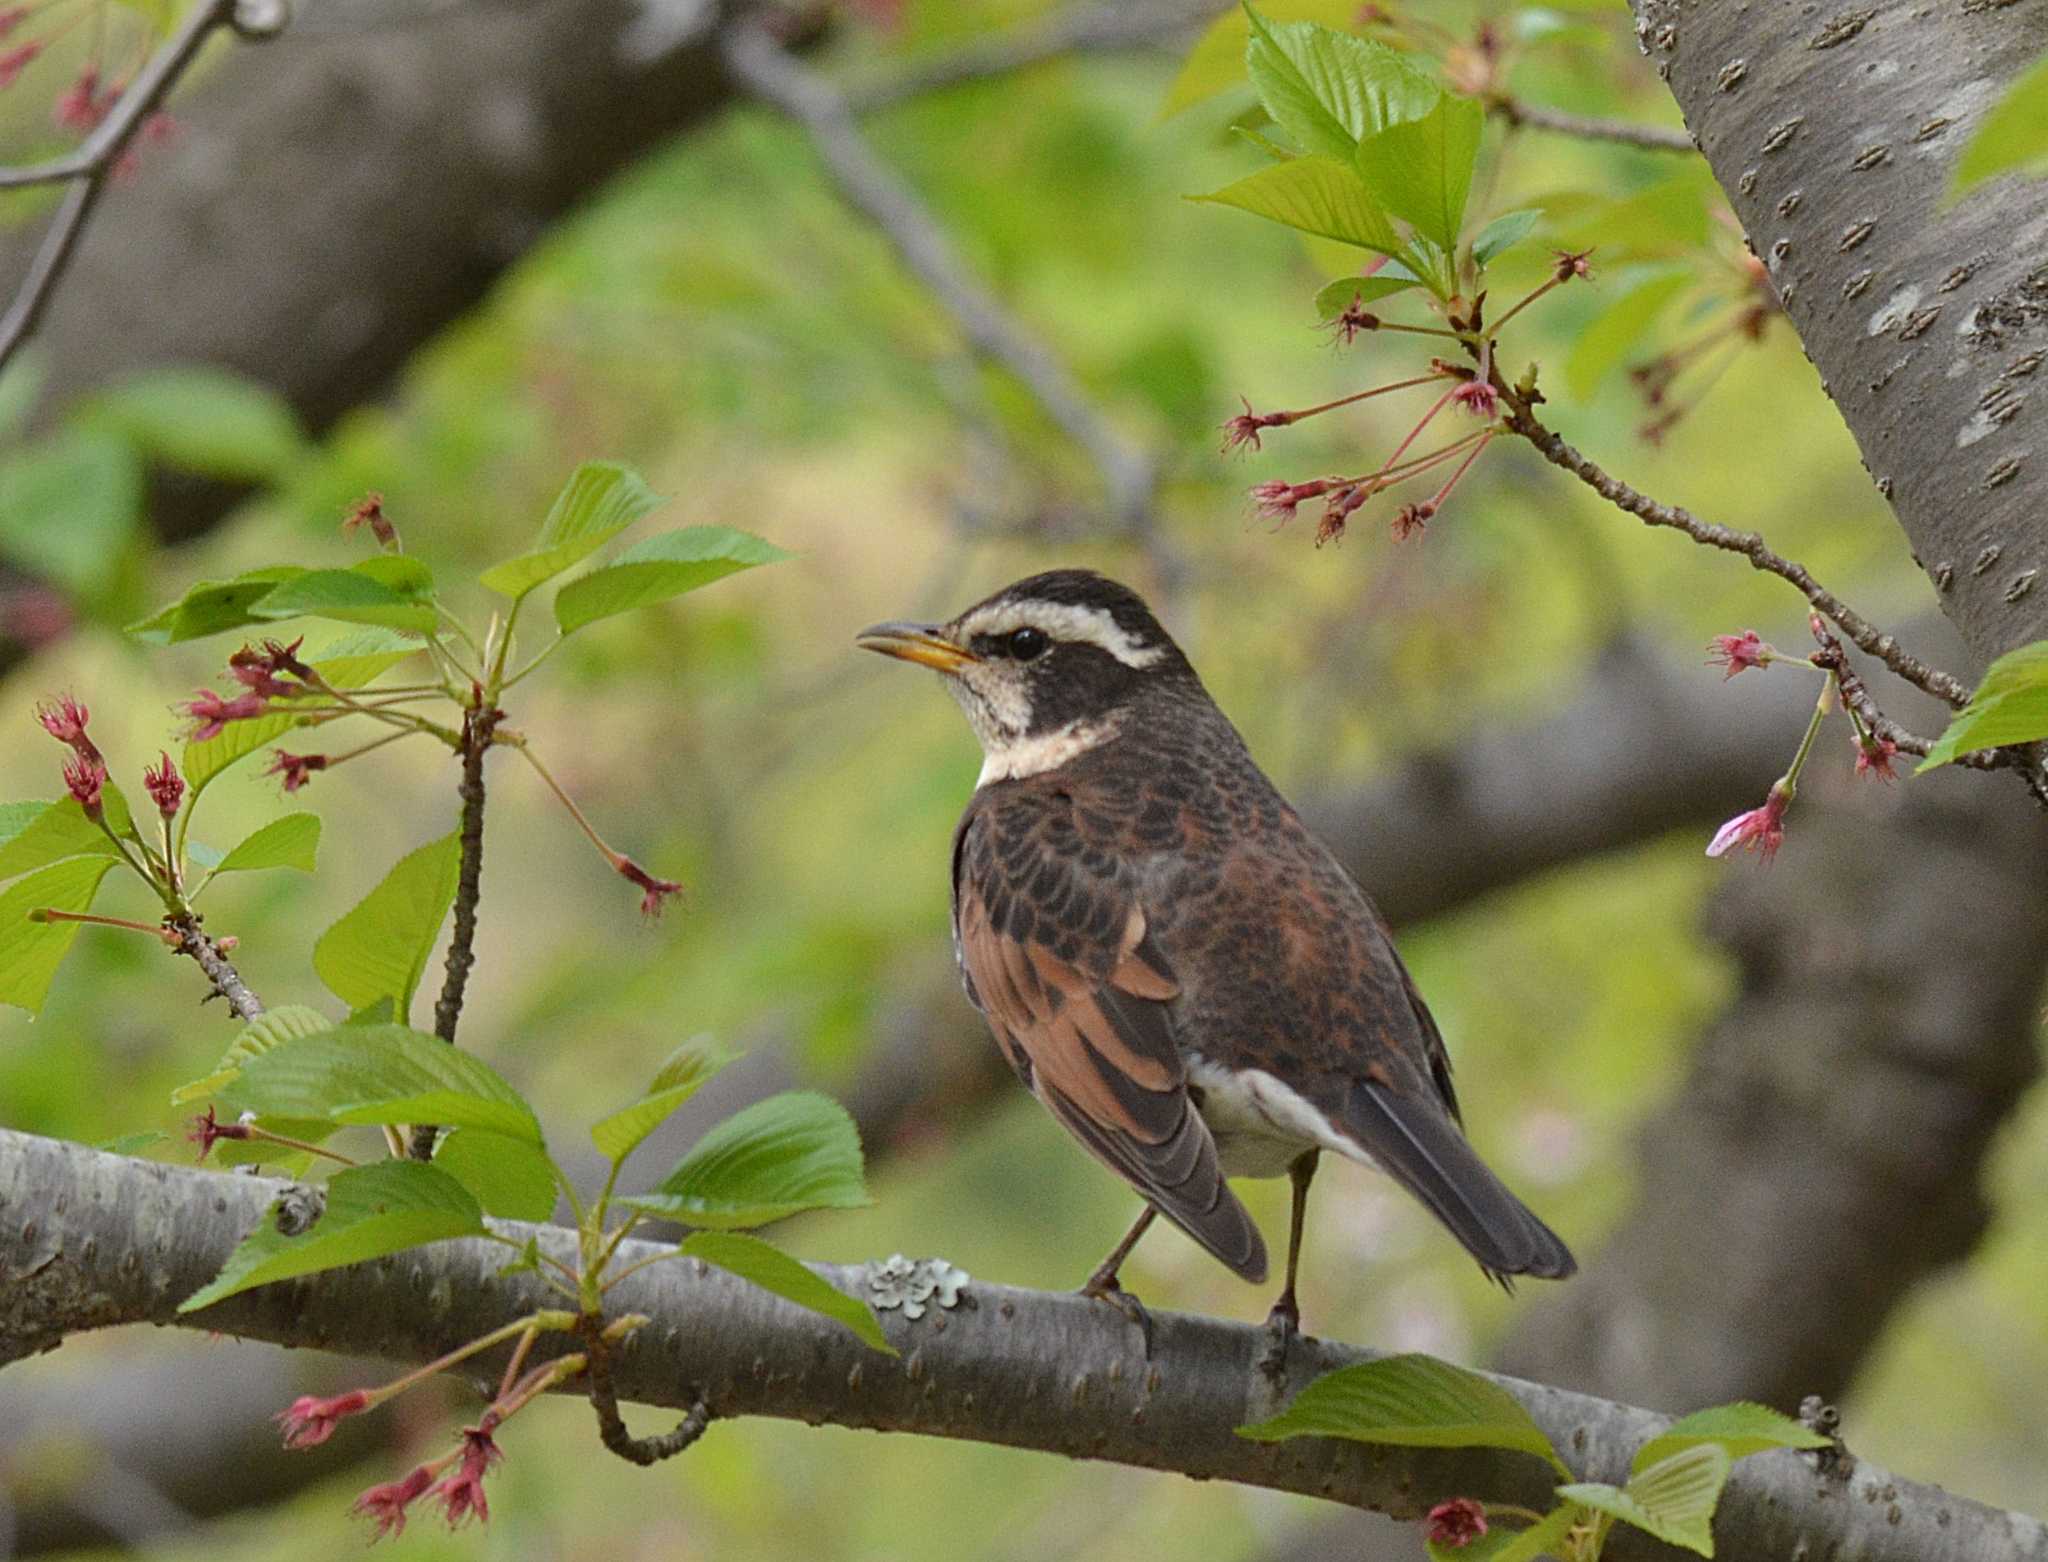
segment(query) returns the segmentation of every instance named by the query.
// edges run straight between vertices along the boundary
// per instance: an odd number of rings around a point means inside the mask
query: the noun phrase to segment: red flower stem
[[[1823,720],[1827,713],[1830,695],[1833,691],[1833,681],[1829,680],[1824,682],[1811,717],[1798,749],[1786,773],[1779,779],[1777,786],[1782,788],[1788,800],[1796,795],[1798,778],[1812,750]]]
[[[1448,388],[1424,414],[1420,420],[1395,449],[1378,473],[1374,474],[1374,480],[1383,477],[1393,469],[1402,456],[1449,402],[1462,382],[1462,380]]]
[[[1474,442],[1487,438],[1500,430],[1488,428],[1475,430],[1443,447],[1395,466],[1384,467],[1375,472],[1331,480],[1335,487],[1344,487],[1372,483],[1382,487],[1388,486],[1442,463]]]
[[[377,1404],[486,1350],[530,1330],[565,1332],[574,1328],[574,1315],[562,1310],[550,1309],[539,1311],[501,1326],[382,1386],[367,1391],[371,1405]]]
[[[1320,405],[1283,414],[1288,424],[1367,399],[1438,380],[1442,375],[1430,374],[1394,382],[1342,397]]]
[[[1374,330],[1396,331],[1448,338],[1462,342],[1467,339],[1465,334],[1448,328],[1419,326],[1382,320]]]
[[[509,1419],[533,1400],[562,1382],[583,1372],[587,1366],[587,1355],[579,1352],[563,1356],[533,1369],[514,1389],[509,1397],[503,1396],[492,1405],[501,1422]]]
[[[1483,430],[1470,453],[1428,503],[1435,507],[1440,507],[1453,489],[1477,459],[1487,444],[1499,430],[1493,429]]]
[[[274,1143],[307,1153],[328,1158],[349,1166],[361,1164],[351,1157],[313,1143],[274,1133],[255,1124],[243,1124],[250,1139]]]
[[[534,1342],[538,1336],[538,1331],[530,1326],[520,1336],[502,1377],[496,1400],[503,1401],[510,1394]]]
[[[506,733],[502,729],[494,735],[494,741],[514,747],[538,773],[581,830],[615,872],[625,858],[605,842],[576,803],[531,750],[523,734]]]
[[[45,907],[30,912],[30,920],[45,922],[69,922],[141,932],[163,940],[168,945],[175,947],[180,940],[161,926],[133,920]]]
[[[1553,276],[1540,284],[1493,323],[1486,333],[1486,340],[1492,340],[1508,322],[1523,310],[1560,285],[1563,279]]]

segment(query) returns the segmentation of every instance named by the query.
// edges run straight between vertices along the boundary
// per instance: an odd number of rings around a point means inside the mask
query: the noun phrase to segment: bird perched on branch
[[[967,991],[1018,1076],[1071,1133],[1146,1199],[1145,1211],[1082,1289],[1144,1315],[1118,1286],[1119,1266],[1160,1213],[1247,1281],[1263,1282],[1269,1262],[1261,1236],[1224,1178],[1291,1176],[1294,1196],[1285,1283],[1268,1319],[1281,1349],[1299,1326],[1296,1281],[1307,1192],[1324,1150],[1379,1168],[1419,1199],[1495,1279],[1569,1276],[1576,1266],[1564,1243],[1489,1170],[1463,1136],[1444,1041],[1369,898],[1266,778],[1179,648],[1134,591],[1092,572],[1062,569],[1016,582],[943,624],[883,622],[858,636],[861,647],[939,670],[982,744],[986,761],[954,839],[952,871],[955,945]]]

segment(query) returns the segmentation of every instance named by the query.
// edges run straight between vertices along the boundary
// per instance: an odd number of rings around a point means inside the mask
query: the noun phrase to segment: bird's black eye
[[[1010,656],[1018,662],[1028,662],[1043,654],[1050,647],[1050,641],[1045,632],[1035,627],[1026,625],[1017,629],[1007,637],[1007,649]]]

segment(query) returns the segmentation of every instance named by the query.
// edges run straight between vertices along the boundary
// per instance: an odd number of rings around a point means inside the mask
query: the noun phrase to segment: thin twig
[[[1830,673],[1845,705],[1872,734],[1893,744],[1900,751],[1924,758],[1933,748],[1933,742],[1910,731],[1883,713],[1848,659],[1841,640],[1816,616],[1810,626],[1820,648],[1811,659],[1814,665]],[[2016,749],[1984,749],[1957,755],[1953,763],[1975,769],[2024,768],[2024,756]]]
[[[461,803],[458,880],[453,905],[453,927],[445,964],[443,986],[435,1007],[435,1034],[444,1041],[454,1044],[468,977],[475,961],[474,944],[480,895],[486,796],[483,770],[485,758],[493,745],[493,732],[505,713],[486,702],[479,686],[473,703],[465,712],[461,738],[462,776],[457,790]],[[437,1130],[433,1125],[415,1125],[410,1143],[413,1159],[431,1160]]]
[[[849,201],[881,230],[906,266],[923,282],[977,352],[1016,375],[1060,428],[1090,456],[1102,476],[1111,504],[1127,530],[1152,542],[1152,511],[1157,481],[1156,462],[1117,433],[1058,359],[1019,325],[961,263],[943,229],[906,182],[882,163],[859,132],[846,96],[794,58],[759,24],[741,23],[723,33],[723,54],[734,77],[758,98],[783,112],[809,134],[816,152]]]
[[[627,1461],[645,1468],[680,1453],[700,1439],[712,1419],[707,1402],[700,1393],[693,1393],[691,1404],[681,1421],[669,1432],[649,1437],[635,1437],[625,1425],[620,1413],[611,1368],[612,1341],[605,1336],[603,1318],[600,1314],[586,1313],[578,1317],[577,1332],[586,1343],[588,1396],[597,1416],[601,1440],[609,1451]]]
[[[69,266],[83,230],[109,178],[142,124],[156,109],[216,29],[237,23],[237,0],[201,0],[144,67],[108,115],[80,147],[63,158],[17,168],[0,168],[0,189],[73,181],[4,317],[0,317],[0,368],[4,368],[41,320],[55,286]]]
[[[1487,106],[1511,125],[1540,129],[1581,138],[1621,144],[1647,150],[1683,153],[1697,152],[1695,143],[1687,130],[1574,115],[1508,98],[1490,98]]]
[[[1176,3],[1124,4],[1075,8],[997,38],[981,40],[909,66],[893,77],[849,89],[846,104],[854,114],[866,114],[933,91],[988,78],[1013,74],[1041,63],[1081,53],[1137,48],[1169,39],[1204,22],[1224,7],[1212,0]]]
[[[1841,627],[1851,642],[1909,683],[1959,710],[1969,702],[1970,692],[1959,680],[1909,654],[1896,641],[1820,585],[1804,567],[1772,551],[1760,534],[1702,521],[1681,507],[1662,504],[1614,477],[1536,419],[1528,404],[1496,377],[1496,389],[1503,392],[1506,427],[1527,439],[1549,462],[1574,475],[1611,503],[1651,525],[1676,529],[1701,544],[1745,556],[1756,569],[1782,578],[1797,588],[1814,608]]]
[[[254,1022],[265,1013],[265,1005],[246,985],[233,964],[225,957],[216,941],[202,930],[200,917],[195,913],[185,912],[167,919],[166,928],[178,938],[177,952],[193,958],[211,981],[214,994],[226,1000],[231,1009],[245,1022]]]

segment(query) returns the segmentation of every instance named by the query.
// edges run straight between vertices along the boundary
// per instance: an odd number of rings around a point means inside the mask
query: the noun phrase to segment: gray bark
[[[2005,0],[1891,0],[1863,5],[1730,4],[1723,0],[1633,0],[1640,41],[1668,83],[1801,337],[1948,613],[1978,663],[2048,634],[2048,536],[2038,522],[2048,497],[2048,406],[2040,376],[2048,335],[2048,181],[2008,176],[1944,211],[1938,207],[1958,151],[2011,80],[2048,47],[2048,8]]]
[[[1550,1481],[1529,1456],[1488,1451],[1378,1448],[1330,1439],[1264,1444],[1237,1437],[1234,1428],[1273,1411],[1306,1381],[1370,1353],[1311,1340],[1289,1354],[1286,1382],[1275,1389],[1254,1366],[1264,1331],[1210,1319],[1159,1313],[1150,1361],[1121,1313],[1084,1298],[972,1282],[959,1305],[909,1321],[897,1310],[882,1315],[898,1358],[873,1353],[842,1329],[694,1261],[643,1270],[615,1290],[614,1306],[653,1318],[620,1354],[616,1379],[624,1398],[680,1409],[702,1397],[719,1418],[755,1414],[983,1441],[1263,1486],[1414,1518],[1442,1497],[1479,1492],[1500,1500],[1547,1505]],[[73,1145],[0,1130],[0,1363],[54,1347],[72,1332],[146,1321],[417,1362],[554,1299],[532,1275],[501,1277],[504,1248],[462,1240],[256,1290],[187,1317],[175,1305],[212,1274],[284,1184],[127,1160]],[[1956,1497],[1852,1458],[1823,1469],[1809,1455],[1759,1455],[1739,1464],[1717,1512],[1716,1543],[1727,1556],[1854,1556],[1866,1562],[1982,1562],[2048,1557],[2048,1526]],[[1585,1479],[1623,1479],[1632,1451],[1663,1424],[1655,1414],[1559,1389],[1501,1378]],[[1674,1554],[1625,1528],[1606,1549],[1615,1562]],[[532,1231],[552,1255],[573,1258],[570,1232],[505,1225],[515,1241]],[[819,1266],[830,1283],[862,1295],[867,1267]],[[654,1251],[639,1242],[621,1250],[627,1264]]]

